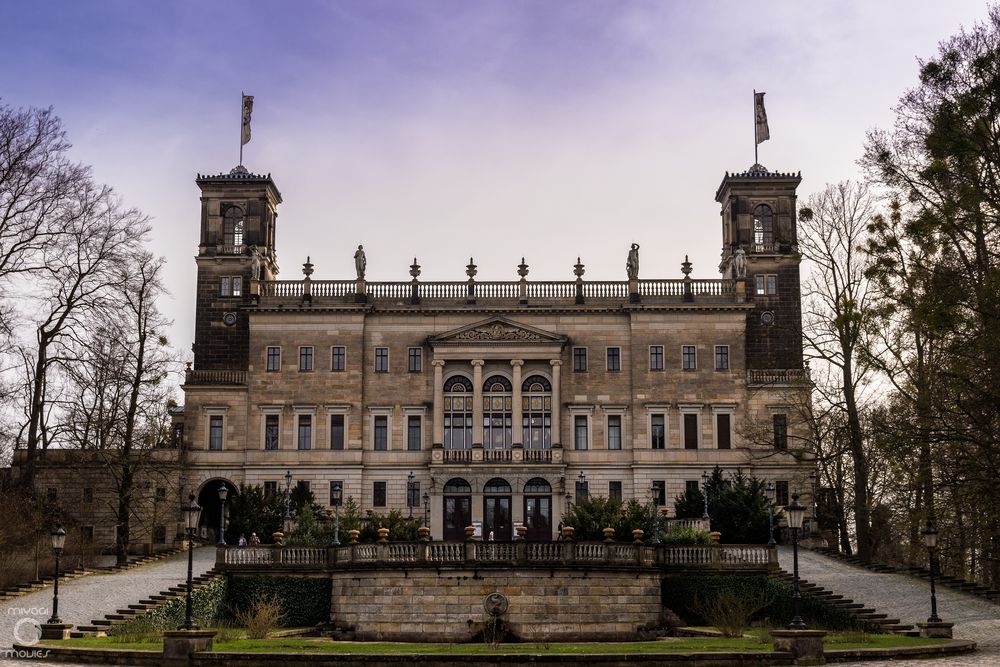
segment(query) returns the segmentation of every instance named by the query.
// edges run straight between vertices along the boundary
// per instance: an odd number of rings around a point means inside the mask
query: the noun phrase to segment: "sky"
[[[570,280],[578,255],[586,267],[586,280],[625,280],[625,258],[632,241],[641,244],[641,278],[680,278],[680,264],[689,254],[696,278],[718,278],[722,228],[714,194],[725,172],[743,171],[754,163],[753,90],[765,91],[771,139],[761,144],[759,162],[772,171],[801,171],[800,202],[829,183],[862,177],[858,162],[868,130],[892,125],[894,103],[917,82],[918,61],[935,55],[938,42],[987,16],[982,0],[789,2],[547,1],[176,1],[170,2],[19,0],[7,4],[0,28],[0,101],[16,107],[55,107],[73,144],[72,156],[153,219],[153,250],[166,257],[169,298],[161,307],[174,322],[170,340],[188,360],[194,329],[195,262],[200,210],[195,174],[228,172],[239,161],[240,93],[255,95],[251,142],[244,148],[244,166],[256,173],[271,173],[284,198],[277,222],[277,251],[282,279],[301,279],[301,265],[310,255],[317,279],[353,279],[353,251],[360,242],[367,251],[369,281],[406,280],[414,256],[423,267],[422,280],[465,280],[464,267],[474,256],[481,280],[514,280],[522,255],[534,280]]]

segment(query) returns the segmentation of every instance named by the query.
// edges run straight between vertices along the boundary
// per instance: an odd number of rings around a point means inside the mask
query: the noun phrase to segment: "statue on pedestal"
[[[734,277],[736,279],[742,279],[746,277],[746,271],[747,263],[745,250],[741,247],[736,250],[733,257]]]
[[[632,243],[627,259],[626,266],[627,275],[629,280],[634,280],[638,279],[639,267],[639,253],[638,253],[640,246],[636,243]]]
[[[354,257],[357,275],[357,280],[364,280],[366,267],[366,258],[363,245],[359,245]]]
[[[251,280],[261,280],[262,263],[260,251],[256,245],[251,245],[249,249],[251,260]]]

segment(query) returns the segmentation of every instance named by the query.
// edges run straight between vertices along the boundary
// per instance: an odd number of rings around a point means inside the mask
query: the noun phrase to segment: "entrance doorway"
[[[495,541],[509,541],[513,539],[513,530],[511,508],[511,496],[512,490],[508,482],[500,478],[493,478],[484,486],[484,539],[489,539],[491,532]]]
[[[551,487],[548,482],[540,478],[533,478],[527,482],[524,488],[524,518],[526,529],[526,539],[530,541],[552,541],[552,506]]]
[[[443,493],[443,539],[447,541],[463,541],[465,537],[465,527],[471,525],[471,487],[466,480],[459,478],[453,478],[445,485]]]

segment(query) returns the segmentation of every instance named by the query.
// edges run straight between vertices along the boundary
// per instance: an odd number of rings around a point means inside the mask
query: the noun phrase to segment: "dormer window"
[[[226,211],[224,216],[223,235],[223,244],[227,246],[239,246],[244,244],[244,217],[242,209],[236,206],[230,206]]]
[[[774,243],[773,213],[771,207],[762,204],[755,207],[753,211],[753,219],[754,243],[758,245],[769,245]]]

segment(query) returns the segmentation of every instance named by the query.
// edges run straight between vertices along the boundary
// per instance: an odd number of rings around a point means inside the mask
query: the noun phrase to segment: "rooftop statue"
[[[626,266],[627,275],[629,280],[634,280],[638,279],[639,267],[639,253],[638,253],[640,246],[636,243],[632,243],[627,259]]]
[[[354,257],[357,275],[357,280],[364,280],[365,276],[366,265],[367,263],[363,245],[359,245]]]

